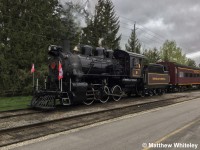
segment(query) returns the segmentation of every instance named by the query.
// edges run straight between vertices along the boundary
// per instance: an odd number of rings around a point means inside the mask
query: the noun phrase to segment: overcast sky
[[[120,23],[120,32],[122,35],[121,46],[124,47],[124,45],[127,41],[133,28],[134,22],[136,22],[136,26],[137,30],[136,31],[138,38],[142,44],[143,48],[150,48],[155,47],[160,48],[160,47],[166,39],[171,40],[175,40],[178,46],[182,48],[184,54],[200,51],[200,0],[112,0],[113,4],[114,4],[116,13],[119,17]],[[91,12],[93,12],[94,7],[97,0],[89,0]],[[195,53],[196,58],[193,58],[200,64],[200,54]],[[88,0],[72,0],[75,2],[83,3]]]

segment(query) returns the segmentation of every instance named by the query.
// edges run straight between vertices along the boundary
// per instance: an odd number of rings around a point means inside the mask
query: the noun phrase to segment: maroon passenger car
[[[172,91],[179,90],[179,91],[183,91],[185,89],[195,86],[199,88],[200,88],[200,68],[186,66],[182,65],[172,62],[160,62],[158,63],[164,65],[169,72],[170,76],[170,87]]]

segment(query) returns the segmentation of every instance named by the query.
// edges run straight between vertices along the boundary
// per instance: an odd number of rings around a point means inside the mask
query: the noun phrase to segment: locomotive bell
[[[79,52],[79,50],[77,46],[75,46],[73,50],[74,51]]]

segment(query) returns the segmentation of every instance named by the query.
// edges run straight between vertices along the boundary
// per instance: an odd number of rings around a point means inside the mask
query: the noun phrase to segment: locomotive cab
[[[116,59],[119,60],[120,64],[121,66],[122,64],[124,75],[126,75],[131,78],[141,78],[142,76],[143,60],[146,57],[140,54],[130,52],[122,50],[115,50],[113,54]]]
[[[143,65],[142,62],[142,58],[138,57],[131,57],[131,64],[130,65],[131,69],[130,76],[135,77],[141,77],[142,73],[142,69]]]

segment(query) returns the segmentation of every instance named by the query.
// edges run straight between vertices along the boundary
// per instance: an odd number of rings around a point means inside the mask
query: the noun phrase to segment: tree
[[[179,46],[178,48],[175,41],[168,41],[168,40],[164,42],[163,47],[162,45],[160,52],[161,50],[161,59],[164,61],[170,61],[175,62],[181,64],[187,65],[187,59],[185,55],[183,53],[182,55],[182,50]]]
[[[83,28],[82,31],[81,40],[81,44],[85,44],[93,46],[98,46],[98,41],[94,39],[96,39],[94,33],[94,29],[95,31],[93,20],[89,20],[87,26],[88,27]]]
[[[89,44],[93,46],[99,46],[99,43],[98,45],[100,38],[102,41],[102,46],[110,49],[114,49],[119,48],[119,43],[121,38],[121,34],[120,36],[117,36],[119,29],[119,19],[120,18],[116,17],[113,4],[111,0],[99,0],[98,3],[95,8],[95,13],[93,19],[90,20],[88,25],[87,27],[83,29],[83,34],[82,43],[85,44]]]
[[[135,31],[135,26],[133,30],[132,30],[130,38],[128,40],[128,44],[125,44],[125,47],[127,51],[130,51],[136,53],[140,53],[141,48],[141,44],[140,44],[138,39],[137,38]]]
[[[194,60],[190,59],[187,60],[187,65],[192,67],[196,67],[196,62]]]
[[[37,71],[40,72],[41,80],[43,75],[47,71],[48,67],[44,67],[48,59],[47,54],[47,47],[51,44],[61,44],[63,39],[70,39],[74,38],[74,36],[76,29],[75,29],[71,19],[70,23],[66,18],[68,18],[62,7],[58,2],[58,0],[39,1],[25,0],[17,0],[13,1],[1,0],[0,5],[0,51],[1,49],[0,58],[0,90],[10,90],[31,91],[31,83],[32,81],[30,72],[31,64],[34,63]],[[69,23],[70,26],[65,27]]]
[[[158,50],[156,49],[158,48],[152,48],[154,49],[145,50],[143,54],[144,55],[145,55],[147,59],[146,58],[147,63],[146,61],[147,64],[151,63],[155,63],[159,61],[160,59],[160,54]]]
[[[73,16],[77,19],[75,20],[80,23],[85,20],[86,23],[88,23],[88,20],[89,22],[92,16],[92,15],[90,11],[90,5],[89,0],[86,0],[83,5],[83,2],[82,4],[79,2],[74,2],[70,1],[66,2],[65,3],[64,9],[65,8],[72,10],[70,11],[73,12]]]
[[[61,27],[59,29],[64,32],[60,33],[62,34],[61,38],[64,39],[68,40],[70,41],[70,45],[71,49],[80,42],[79,39],[81,33],[81,29],[79,24],[80,23],[76,21],[79,20],[76,18],[77,10],[79,6],[77,4],[73,4],[73,3],[66,2],[65,7],[61,9],[60,15],[61,17]]]

